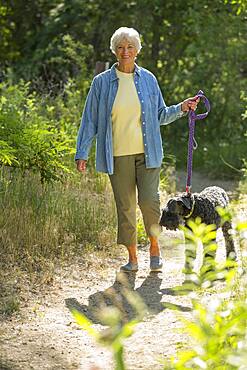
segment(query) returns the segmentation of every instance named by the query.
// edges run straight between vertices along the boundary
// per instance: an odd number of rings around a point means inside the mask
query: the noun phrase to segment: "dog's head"
[[[190,213],[192,209],[193,205],[193,199],[191,195],[186,193],[185,193],[181,195],[170,199],[167,204],[166,206],[162,211],[162,215],[160,221],[160,225],[165,227],[170,230],[176,230],[179,226],[184,224],[184,218],[186,218]]]

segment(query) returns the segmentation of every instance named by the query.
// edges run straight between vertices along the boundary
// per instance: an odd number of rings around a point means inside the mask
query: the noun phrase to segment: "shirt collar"
[[[117,79],[118,79],[116,72],[116,69],[117,63],[114,63],[111,68],[110,70],[110,74],[111,80],[112,82]],[[138,74],[136,75],[140,76],[141,70],[141,68],[135,63],[135,64],[134,74]]]

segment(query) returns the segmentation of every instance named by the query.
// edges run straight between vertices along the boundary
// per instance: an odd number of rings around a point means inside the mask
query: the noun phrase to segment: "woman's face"
[[[135,59],[138,53],[137,54],[137,50],[133,43],[125,39],[119,43],[115,52],[116,54],[117,59],[121,65],[134,65]]]

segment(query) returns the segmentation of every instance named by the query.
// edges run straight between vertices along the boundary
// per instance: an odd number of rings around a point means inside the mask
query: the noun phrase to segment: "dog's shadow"
[[[126,292],[131,291],[138,295],[146,308],[146,314],[153,316],[161,312],[165,309],[165,302],[161,302],[163,295],[175,295],[174,290],[171,288],[161,289],[162,280],[158,274],[154,273],[150,273],[139,287],[135,289],[136,273],[127,273],[129,274],[118,272],[116,278],[112,286],[103,291],[99,291],[89,296],[88,301],[88,305],[82,304],[75,298],[69,298],[65,299],[65,304],[70,310],[75,309],[87,317],[92,323],[103,324],[101,320],[101,313],[103,308],[109,306],[114,306],[118,308],[122,315],[122,321],[127,322],[136,317],[136,310],[134,305],[130,304],[126,296]],[[190,307],[185,306],[178,304],[173,304],[173,307],[180,311],[186,312],[187,311],[192,311]]]

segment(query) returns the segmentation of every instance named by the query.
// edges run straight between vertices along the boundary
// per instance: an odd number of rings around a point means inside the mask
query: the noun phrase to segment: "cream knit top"
[[[144,153],[144,149],[141,125],[141,107],[140,103],[134,82],[134,73],[125,73],[121,72],[116,69],[116,72],[119,79],[119,84],[117,94],[113,105],[112,112],[113,148],[113,156],[119,156],[135,154]]]

